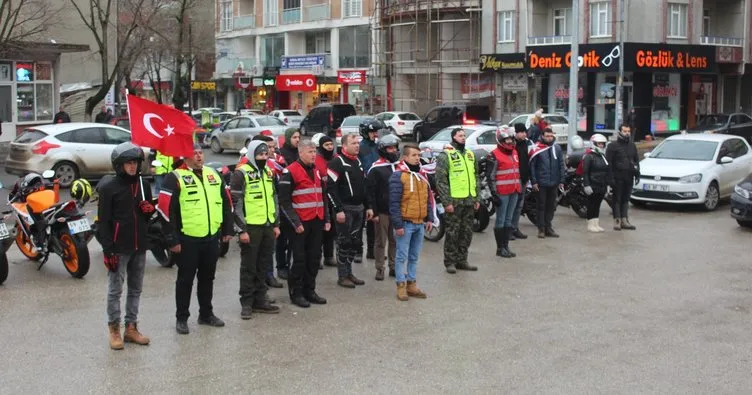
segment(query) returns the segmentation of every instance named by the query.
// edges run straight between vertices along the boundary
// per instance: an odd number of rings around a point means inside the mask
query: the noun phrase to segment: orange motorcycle
[[[58,180],[51,180],[55,173],[51,171],[45,171],[42,175],[30,173],[18,181],[9,195],[9,205],[16,222],[16,234],[15,241],[22,254],[31,260],[39,262],[38,271],[47,261],[51,252],[60,256],[67,271],[75,278],[83,278],[88,272],[90,265],[90,258],[87,244],[94,235],[85,213],[80,211],[80,205],[74,200],[60,202]]]

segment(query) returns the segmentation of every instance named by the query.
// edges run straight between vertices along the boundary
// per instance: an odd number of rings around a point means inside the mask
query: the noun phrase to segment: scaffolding
[[[372,26],[375,52],[373,58],[376,77],[384,83],[388,107],[393,110],[414,112],[423,116],[431,107],[443,104],[454,104],[492,100],[495,86],[493,77],[481,74],[479,68],[481,33],[481,0],[376,0]]]

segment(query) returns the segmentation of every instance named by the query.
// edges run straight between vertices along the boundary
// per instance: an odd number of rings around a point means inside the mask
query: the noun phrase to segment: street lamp
[[[567,153],[572,154],[572,140],[577,134],[578,96],[578,75],[579,67],[578,60],[579,56],[578,52],[579,48],[579,0],[572,0],[572,27],[573,25],[571,44],[571,60],[569,84],[569,93],[568,112],[569,116],[568,129],[568,136]]]

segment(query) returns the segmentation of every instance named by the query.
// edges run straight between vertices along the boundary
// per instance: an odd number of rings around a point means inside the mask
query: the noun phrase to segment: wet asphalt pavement
[[[93,268],[82,281],[71,278],[56,255],[39,271],[12,246],[9,252],[10,276],[0,290],[0,335],[3,344],[0,362],[0,393],[307,393],[318,394],[373,393],[449,394],[468,393],[748,393],[752,387],[750,372],[752,353],[752,289],[748,247],[752,233],[737,226],[726,205],[711,213],[690,209],[632,208],[632,221],[639,230],[588,235],[585,222],[568,209],[559,207],[554,223],[562,238],[512,241],[517,259],[495,258],[492,230],[475,235],[469,258],[481,270],[450,275],[443,271],[441,243],[425,243],[419,269],[419,282],[429,299],[397,302],[393,281],[375,282],[373,260],[354,267],[355,274],[366,280],[366,285],[353,290],[337,287],[334,267],[319,272],[318,291],[330,304],[301,309],[290,305],[286,289],[270,291],[282,309],[279,315],[255,315],[251,321],[241,321],[238,294],[239,251],[235,240],[227,257],[219,260],[214,297],[215,313],[228,323],[223,329],[196,325],[197,301],[192,300],[191,335],[181,336],[174,331],[174,283],[177,270],[161,268],[149,254],[138,326],[153,342],[146,347],[127,344],[124,351],[111,351],[107,345],[106,306],[107,284],[101,249],[95,240],[89,244]],[[610,229],[609,210],[604,204],[602,226]],[[532,235],[534,227],[523,217],[521,230]],[[234,154],[221,155],[227,163],[235,159]],[[0,176],[5,184],[13,178]]]

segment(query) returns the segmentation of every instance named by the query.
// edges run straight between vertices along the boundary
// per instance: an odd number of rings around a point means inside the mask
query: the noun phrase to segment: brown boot
[[[627,230],[635,230],[636,228],[635,226],[630,223],[627,217],[623,217],[625,218],[621,218],[621,228]]]
[[[411,297],[424,299],[428,297],[427,296],[423,291],[418,288],[416,281],[408,281],[407,284],[406,291],[408,296]]]
[[[397,296],[398,300],[403,301],[408,301],[408,295],[406,291],[406,286],[405,282],[400,282],[402,283],[397,283]]]
[[[125,347],[120,333],[120,327],[119,323],[108,323],[109,331],[109,344],[112,350],[121,350]]]
[[[141,345],[148,345],[150,341],[149,338],[143,335],[138,331],[136,323],[128,323],[125,330],[124,339],[125,342],[133,343]]]
[[[620,218],[614,218],[614,224],[613,229],[617,231],[619,231],[622,229],[621,222]]]

